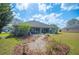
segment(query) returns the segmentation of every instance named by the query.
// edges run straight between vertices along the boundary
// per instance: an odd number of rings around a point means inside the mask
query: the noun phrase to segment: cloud
[[[62,13],[56,14],[57,13],[52,13],[46,16],[48,17],[46,18],[50,19],[54,19],[59,17],[63,14]]]
[[[62,13],[56,14],[57,13],[52,13],[48,15],[46,15],[38,14],[33,16],[33,17],[28,20],[34,20],[42,22],[48,24],[55,24],[59,26],[61,28],[65,27],[66,25],[67,20],[62,19],[58,18],[62,15]]]
[[[39,3],[38,5],[39,7],[39,11],[47,12],[46,11],[47,9],[52,8],[51,4],[49,5],[47,5],[43,3]]]
[[[13,12],[13,15],[16,16],[20,16],[20,13]]]
[[[38,14],[33,16],[35,18],[39,18],[43,16],[42,14]]]
[[[72,10],[79,9],[79,4],[75,3],[71,4],[73,3],[62,3],[60,8],[63,10],[67,10],[68,11]]]
[[[79,20],[79,16],[77,17],[75,18]]]
[[[17,3],[16,6],[17,9],[21,11],[26,10],[28,7],[29,3]]]
[[[48,15],[46,15],[38,14],[33,16],[33,18],[37,19],[41,18],[39,19],[45,19],[43,20],[47,19],[49,20],[50,19],[54,19],[59,17],[63,14],[62,13],[56,14],[57,13],[52,13]]]
[[[14,18],[21,19],[19,20],[23,19],[20,17],[20,13],[13,12]]]
[[[58,25],[58,27],[62,28],[66,26],[66,21],[63,19],[58,18],[62,16],[62,13],[56,14],[57,13],[52,13],[48,15],[47,16],[47,21],[48,19],[47,23],[50,24],[54,24]]]
[[[42,22],[46,22],[45,21],[46,16],[41,14],[36,14],[38,15],[33,15],[31,19],[28,20],[34,20]]]
[[[35,19],[31,18],[29,20],[31,21]]]

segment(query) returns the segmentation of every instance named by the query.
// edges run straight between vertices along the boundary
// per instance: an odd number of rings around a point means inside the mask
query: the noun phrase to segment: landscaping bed
[[[24,40],[25,43],[21,45],[17,45],[14,49],[14,54],[19,55],[24,55],[22,54],[29,55],[67,55],[69,53],[70,49],[70,47],[64,44],[61,44],[53,40],[49,39],[47,35],[41,35],[41,38],[40,35],[37,39],[36,37],[35,40],[31,40],[31,41],[26,43]],[[35,38],[33,37],[29,38],[31,39]],[[29,40],[28,38],[27,40]]]

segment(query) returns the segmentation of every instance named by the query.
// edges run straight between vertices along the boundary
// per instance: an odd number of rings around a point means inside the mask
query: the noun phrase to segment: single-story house
[[[25,22],[28,23],[31,27],[31,28],[28,33],[29,34],[43,34],[47,33],[54,34],[58,32],[53,25],[50,25],[43,23],[42,22],[33,20],[34,21],[29,21]],[[10,28],[6,26],[6,27],[3,28],[3,31],[6,32],[12,32],[12,28]],[[20,24],[20,23],[16,24],[13,24],[13,26],[16,26]],[[16,30],[16,32],[17,32],[17,31]]]
[[[63,32],[79,32],[79,24],[75,24],[77,25],[72,25],[68,27],[62,29]]]
[[[33,20],[34,21],[29,21],[25,22],[28,23],[31,27],[31,28],[29,32],[32,34],[38,34],[45,33],[43,34],[48,33],[54,33],[53,29],[54,30],[55,30],[53,26],[45,24],[41,22]]]

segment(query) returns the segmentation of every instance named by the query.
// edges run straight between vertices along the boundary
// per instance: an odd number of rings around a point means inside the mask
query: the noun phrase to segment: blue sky
[[[16,18],[20,19],[24,21],[29,21],[34,20],[42,22],[48,24],[55,24],[59,26],[61,28],[62,28],[66,26],[66,22],[71,19],[74,18],[79,19],[79,4],[77,3],[16,3],[18,4],[15,3],[11,5],[15,7],[11,10],[13,11],[13,15],[15,15],[15,19]]]

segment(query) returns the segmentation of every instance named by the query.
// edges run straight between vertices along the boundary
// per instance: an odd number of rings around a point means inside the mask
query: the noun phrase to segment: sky
[[[11,6],[13,7],[12,11],[13,11],[14,18],[17,18],[23,21],[30,21],[34,20],[42,22],[50,25],[51,24],[56,24],[58,27],[63,28],[66,26],[67,21],[74,18],[79,19],[79,3],[13,3]]]

